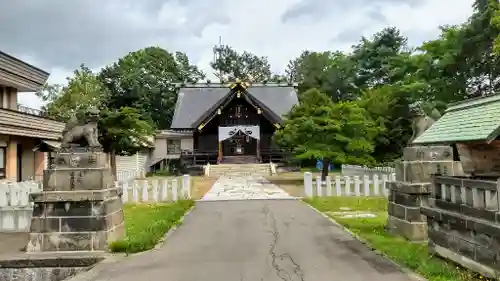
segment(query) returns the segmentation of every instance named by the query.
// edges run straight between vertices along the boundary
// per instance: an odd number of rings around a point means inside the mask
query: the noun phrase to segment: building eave
[[[0,51],[0,85],[16,88],[20,92],[31,92],[39,90],[47,80],[49,76],[49,73],[43,70]]]

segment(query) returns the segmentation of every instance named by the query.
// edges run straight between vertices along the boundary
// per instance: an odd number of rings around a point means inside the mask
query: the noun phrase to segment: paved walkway
[[[374,253],[331,222],[311,209],[303,202],[296,200],[250,200],[246,201],[226,201],[198,202],[195,208],[185,219],[182,225],[170,236],[162,247],[154,251],[129,257],[118,263],[96,267],[103,269],[88,280],[85,276],[92,276],[91,271],[70,281],[125,281],[148,280],[189,281],[327,281],[338,280],[361,281],[410,281],[408,277],[392,264]]]
[[[264,177],[256,175],[240,174],[242,175],[235,174],[230,176],[222,176],[215,182],[213,186],[205,195],[201,200],[204,201],[214,201],[237,200],[262,199],[295,199],[280,188],[267,180]]]

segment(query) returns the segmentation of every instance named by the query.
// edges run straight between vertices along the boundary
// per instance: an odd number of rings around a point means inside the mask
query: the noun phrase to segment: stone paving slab
[[[297,199],[284,191],[284,190],[273,184],[262,176],[258,175],[240,174],[235,174],[228,176],[222,176],[216,181],[212,187],[204,196],[200,201],[217,201],[240,200],[246,200],[279,199]]]

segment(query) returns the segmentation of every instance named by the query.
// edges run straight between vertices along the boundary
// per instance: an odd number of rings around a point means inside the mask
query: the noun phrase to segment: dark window
[[[181,153],[181,140],[179,139],[168,139],[167,142],[167,152],[168,154],[172,153],[174,154]]]

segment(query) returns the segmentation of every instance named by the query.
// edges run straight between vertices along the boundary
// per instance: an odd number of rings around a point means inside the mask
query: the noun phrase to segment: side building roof
[[[195,86],[189,86],[180,88],[171,127],[173,129],[181,129],[194,128],[194,123],[211,109],[216,104],[231,94],[232,90],[226,85],[220,84],[215,85]],[[251,85],[245,91],[270,109],[275,114],[280,117],[289,112],[294,105],[298,103],[297,93],[294,86],[284,85],[261,84]]]
[[[500,134],[500,94],[490,96],[466,100],[455,104],[451,104],[442,117],[420,136],[413,141],[413,144],[452,143],[457,142],[482,141],[489,142],[497,138]]]

